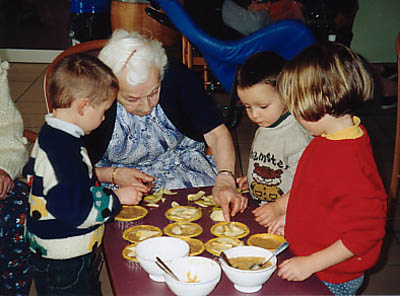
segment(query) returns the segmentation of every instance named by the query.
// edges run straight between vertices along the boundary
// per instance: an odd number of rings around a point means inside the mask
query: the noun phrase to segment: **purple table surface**
[[[195,193],[200,190],[204,190],[207,194],[211,194],[211,187],[206,187],[202,188],[195,188],[176,190],[179,195],[163,196],[167,199],[164,203],[160,202],[158,208],[146,207],[149,212],[144,218],[133,222],[113,222],[107,224],[103,241],[103,245],[106,263],[114,294],[122,296],[127,295],[173,295],[165,283],[160,283],[152,281],[141,267],[138,262],[130,262],[122,257],[122,251],[124,247],[130,243],[122,238],[123,230],[128,227],[123,223],[129,223],[129,225],[144,224],[148,224],[156,226],[162,229],[170,222],[164,215],[165,211],[171,207],[171,202],[176,201],[181,205],[190,205],[199,206],[187,201],[187,194],[191,193]],[[324,295],[332,295],[326,287],[315,275],[303,282],[289,282],[278,277],[276,270],[269,280],[265,283],[260,291],[250,294],[241,293],[235,289],[227,277],[222,273],[221,280],[210,295]],[[233,221],[245,223],[250,228],[250,234],[242,239],[245,244],[248,237],[253,234],[266,232],[266,229],[254,221],[252,210],[258,205],[249,198],[249,206],[244,213],[240,213],[233,217]],[[210,219],[210,215],[212,207],[202,208],[202,218],[194,222],[200,224],[203,228],[203,233],[197,237],[204,242],[214,237],[210,232],[210,228],[215,222]],[[278,256],[278,264],[287,258],[291,258],[292,254],[289,249]],[[205,250],[200,256],[210,257],[215,260],[219,257],[212,255]]]

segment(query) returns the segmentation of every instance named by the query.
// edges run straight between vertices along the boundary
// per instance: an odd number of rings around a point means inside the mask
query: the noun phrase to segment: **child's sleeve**
[[[87,228],[96,224],[101,224],[114,217],[119,211],[121,207],[120,203],[118,198],[113,191],[105,188],[101,186],[93,186],[90,188],[93,198],[93,204],[91,209],[85,221],[80,225],[76,228]]]
[[[344,189],[348,188],[348,194],[337,199],[332,210],[331,223],[338,233],[343,243],[351,252],[357,256],[362,256],[373,248],[382,241],[385,235],[386,212],[387,196],[379,177],[378,173],[368,169],[368,165],[365,165],[362,169],[357,172],[348,168],[351,174],[345,174],[344,178],[339,180]]]
[[[91,186],[82,180],[80,184],[64,184],[60,183],[49,190],[46,199],[46,207],[49,217],[52,216],[59,221],[77,228],[88,228],[98,224],[102,224],[115,216],[119,211],[121,207],[119,200],[115,194],[110,190],[106,189],[101,186]]]
[[[96,181],[95,173],[91,166],[87,156],[75,144],[57,149],[68,149],[68,153],[57,153],[54,149],[40,150],[37,154],[35,168],[35,178],[33,179],[32,194],[34,196],[44,198],[46,203],[44,215],[48,215],[48,220],[53,218],[65,224],[76,228],[88,228],[106,222],[115,216],[119,211],[121,207],[118,197],[112,191],[101,186]],[[56,149],[59,145],[54,145]],[[65,155],[65,157],[60,157],[60,155]]]

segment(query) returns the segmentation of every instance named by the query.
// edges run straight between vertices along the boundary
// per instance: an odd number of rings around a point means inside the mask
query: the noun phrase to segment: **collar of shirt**
[[[353,116],[353,126],[343,129],[332,134],[327,135],[327,134],[321,135],[324,137],[330,140],[339,140],[352,139],[356,139],[362,136],[364,133],[360,126],[361,121],[359,117],[355,116]]]
[[[276,127],[290,115],[290,112],[287,112],[281,116],[278,120],[268,127],[266,128],[272,128]]]
[[[55,118],[54,118],[52,114],[48,114],[45,116],[45,120],[48,125],[56,129],[58,129],[63,131],[77,138],[79,138],[84,135],[84,131],[78,126],[69,122]]]

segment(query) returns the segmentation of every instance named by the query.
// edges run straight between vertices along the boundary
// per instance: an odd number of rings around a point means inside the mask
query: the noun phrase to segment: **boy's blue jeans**
[[[101,295],[101,286],[99,280],[101,258],[100,249],[98,248],[87,255],[65,260],[58,260],[46,259],[34,254],[31,255],[30,263],[36,288],[38,295],[92,295]]]

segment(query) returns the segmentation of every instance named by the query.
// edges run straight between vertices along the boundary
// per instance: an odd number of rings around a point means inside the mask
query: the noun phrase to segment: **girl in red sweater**
[[[271,224],[268,230],[273,231],[285,223],[285,235],[295,256],[281,263],[277,275],[290,281],[303,281],[315,273],[335,295],[354,295],[362,284],[365,271],[375,265],[378,261],[385,232],[386,202],[387,197],[373,157],[373,152],[367,132],[353,112],[356,107],[372,97],[373,91],[372,79],[361,59],[347,47],[340,44],[330,43],[314,45],[306,49],[285,66],[278,79],[278,89],[289,110],[310,133],[315,136],[303,153],[298,165],[289,197],[280,201],[280,207],[286,218]]]

